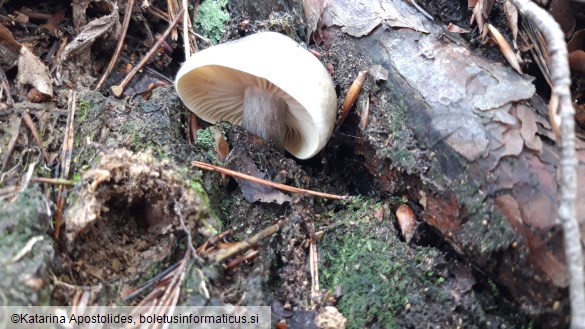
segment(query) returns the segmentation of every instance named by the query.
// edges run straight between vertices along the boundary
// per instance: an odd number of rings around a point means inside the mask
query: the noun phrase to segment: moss
[[[224,134],[225,137],[225,131],[229,130],[230,125],[225,123],[220,124],[203,129],[199,129],[197,132],[197,147],[205,154],[207,159],[216,165],[221,165],[217,157],[217,154],[215,148],[215,131],[216,127],[221,130]]]
[[[85,123],[89,112],[91,108],[91,103],[90,101],[85,99],[80,99],[77,107],[77,111],[76,115],[78,120],[79,125]]]
[[[212,217],[205,220],[200,221],[205,227],[208,232],[212,232],[219,233],[221,230],[222,224],[217,213],[217,210],[215,206],[212,206],[208,195],[205,189],[201,183],[201,174],[198,170],[195,173],[187,174],[188,179],[186,183],[188,189],[192,190],[199,198],[204,207],[209,210],[209,215]]]
[[[347,205],[347,210],[337,213],[337,220],[345,224],[337,231],[326,234],[322,242],[323,259],[324,263],[321,274],[324,288],[334,291],[338,286],[342,289],[343,295],[336,305],[348,320],[348,328],[366,328],[375,323],[382,328],[393,328],[399,325],[398,315],[414,300],[426,299],[426,296],[418,296],[420,291],[425,291],[424,287],[433,287],[443,282],[437,274],[418,275],[419,267],[430,266],[428,261],[436,256],[436,250],[424,248],[413,250],[399,240],[391,222],[386,221],[380,222],[373,217],[373,209],[377,209],[382,205],[368,198],[360,198]],[[434,294],[429,298],[437,300],[441,299],[434,289],[427,289],[428,294]]]
[[[216,44],[221,38],[225,29],[225,25],[230,18],[229,14],[225,8],[227,4],[228,0],[207,0],[202,2],[198,9],[196,23],[203,33]]]

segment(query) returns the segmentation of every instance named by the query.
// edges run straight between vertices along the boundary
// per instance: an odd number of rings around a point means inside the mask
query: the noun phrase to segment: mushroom
[[[175,86],[179,96],[188,109],[204,120],[213,123],[225,121],[241,126],[250,132],[269,141],[273,141],[281,151],[285,149],[294,156],[300,159],[307,159],[318,153],[326,144],[333,130],[336,114],[337,98],[332,80],[326,69],[316,57],[287,36],[273,32],[262,32],[215,46],[196,53],[183,64],[176,77]]]

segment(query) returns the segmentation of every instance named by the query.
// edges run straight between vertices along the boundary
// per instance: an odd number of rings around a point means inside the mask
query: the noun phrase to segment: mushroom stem
[[[260,87],[248,87],[245,91],[243,106],[243,118],[242,127],[248,131],[262,138],[267,141],[273,141],[276,148],[283,153],[285,148],[286,124],[286,117],[288,109],[287,103],[281,98],[270,91]]]

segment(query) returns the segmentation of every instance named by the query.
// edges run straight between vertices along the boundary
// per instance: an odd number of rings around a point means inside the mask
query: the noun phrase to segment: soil
[[[203,122],[194,144],[188,142],[187,125],[188,111],[181,103],[171,85],[173,71],[182,60],[176,41],[169,41],[170,52],[159,54],[121,99],[115,97],[107,90],[124,75],[123,67],[118,67],[101,92],[89,91],[105,58],[110,58],[114,48],[103,41],[70,60],[50,102],[33,103],[22,90],[16,90],[16,68],[5,68],[15,104],[0,109],[0,152],[13,148],[3,167],[0,188],[4,194],[0,209],[0,255],[15,255],[30,239],[37,239],[28,256],[0,268],[0,286],[9,304],[75,304],[79,288],[89,293],[88,304],[137,304],[149,291],[127,299],[128,292],[182,260],[190,236],[195,249],[209,241],[208,250],[243,240],[282,220],[279,231],[257,243],[257,256],[232,266],[233,257],[216,264],[205,257],[189,262],[179,303],[187,305],[271,305],[274,321],[286,321],[289,328],[316,328],[315,317],[329,306],[335,306],[347,320],[347,328],[523,328],[535,325],[500,286],[448,245],[431,227],[419,220],[423,207],[412,194],[422,185],[418,174],[434,162],[433,155],[405,152],[414,149],[413,132],[399,127],[403,114],[398,107],[388,110],[393,127],[378,127],[374,123],[368,136],[356,130],[360,117],[353,113],[320,154],[310,160],[298,161],[274,151],[262,142],[251,143],[247,132],[224,123],[219,126],[233,149],[241,149],[272,182],[352,197],[343,201],[296,195],[283,204],[248,202],[235,179],[191,167],[191,161],[221,164],[215,150],[214,130]],[[221,41],[265,30],[282,32],[301,42],[307,41],[307,26],[300,2],[267,0],[251,4],[233,0],[227,7],[231,16]],[[319,51],[323,65],[331,65],[339,103],[359,71],[376,63],[362,49],[373,45],[360,44],[333,26],[320,43],[308,43],[308,48]],[[60,239],[54,239],[56,199],[62,191],[52,184],[30,182],[29,167],[37,177],[52,177],[60,171],[58,159],[65,132],[70,89],[77,92],[70,174],[76,185],[67,190],[64,226]],[[65,16],[56,29],[44,32],[39,21],[11,26],[15,39],[23,43],[32,31],[36,55],[45,59],[60,34],[76,34],[71,10],[47,2],[27,4],[35,11],[54,15],[61,11]],[[392,180],[381,181],[368,170],[365,152],[386,152],[382,158],[393,163]],[[419,219],[412,240],[404,240],[394,212],[403,203],[412,208]],[[312,295],[309,250],[310,241],[317,244],[320,285],[317,296]],[[128,34],[134,48],[123,50],[125,64],[144,51],[144,35],[133,28]],[[400,90],[370,80],[356,103],[364,103],[369,92],[382,90],[377,98],[392,97]],[[31,115],[51,161],[46,163],[32,135],[21,121],[25,111]],[[132,27],[145,25],[158,32],[167,23],[142,21],[147,14],[136,9]],[[437,9],[460,23],[467,20],[461,7]],[[104,15],[107,9],[90,0],[86,19]],[[9,0],[0,11],[3,17],[22,11],[24,7]],[[213,235],[228,232],[223,239],[211,242]],[[162,85],[152,90],[145,90],[150,81]],[[370,121],[375,123],[379,114],[373,113]],[[207,292],[196,289],[204,282]],[[163,1],[152,1],[163,9]]]

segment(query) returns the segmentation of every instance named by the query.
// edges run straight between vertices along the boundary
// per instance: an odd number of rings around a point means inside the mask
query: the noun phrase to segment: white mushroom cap
[[[244,38],[215,46],[196,53],[183,64],[176,77],[175,86],[179,96],[186,106],[203,120],[213,123],[225,121],[240,125],[242,121],[244,92],[246,88],[255,86],[267,89],[285,100],[289,108],[286,120],[287,127],[285,146],[286,150],[299,159],[307,159],[318,153],[326,144],[333,130],[336,114],[337,98],[332,80],[326,69],[316,57],[287,36],[273,32],[261,32]]]

